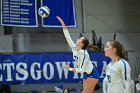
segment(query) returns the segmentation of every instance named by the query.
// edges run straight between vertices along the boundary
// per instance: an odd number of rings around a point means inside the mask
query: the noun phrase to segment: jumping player
[[[84,37],[79,38],[81,39],[77,39],[76,43],[73,42],[70,36],[69,32],[66,27],[63,21],[60,17],[57,16],[57,18],[61,24],[63,29],[63,32],[67,41],[69,45],[72,49],[73,54],[73,58],[77,64],[77,68],[72,68],[68,65],[64,66],[66,67],[63,67],[70,71],[74,72],[83,73],[84,76],[83,81],[83,93],[93,93],[95,87],[98,82],[99,76],[99,75],[96,69],[94,68],[89,56],[89,55],[86,49],[88,47],[89,43],[89,41]]]

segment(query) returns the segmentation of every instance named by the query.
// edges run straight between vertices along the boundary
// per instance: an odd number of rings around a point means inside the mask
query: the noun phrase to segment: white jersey
[[[108,84],[107,79],[108,78],[104,78],[103,81],[103,93],[107,93]]]
[[[106,69],[106,77],[105,77],[107,80],[107,92],[105,93],[131,93],[131,79],[130,72],[131,70],[129,65],[128,62],[127,62],[123,59],[122,58],[120,59],[113,64],[111,63],[109,63]]]
[[[135,84],[133,80],[131,80],[131,93],[135,93]]]
[[[82,73],[87,72],[85,73],[90,74],[91,73],[93,69],[93,65],[91,61],[88,53],[87,50],[81,50],[83,49],[77,50],[77,49],[74,42],[73,42],[67,29],[63,31],[67,41],[69,45],[72,49],[73,54],[73,58],[77,64],[76,72]]]
[[[140,83],[137,83],[136,86],[136,91],[139,92],[140,92]]]

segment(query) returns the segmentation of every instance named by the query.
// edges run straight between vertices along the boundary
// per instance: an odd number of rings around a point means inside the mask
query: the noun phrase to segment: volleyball
[[[43,18],[47,18],[48,17],[50,13],[50,9],[46,6],[43,6],[38,9],[38,14]]]

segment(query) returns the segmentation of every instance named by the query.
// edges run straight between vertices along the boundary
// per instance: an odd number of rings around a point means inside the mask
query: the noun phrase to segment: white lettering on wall
[[[107,66],[107,62],[106,61],[102,61],[103,65],[102,70],[100,77],[100,78],[104,78],[105,73],[106,75],[106,70],[105,70]]]
[[[96,68],[97,66],[97,61],[92,61],[93,64]]]
[[[13,81],[12,76],[12,72],[14,69],[14,63],[3,63],[3,70],[7,70],[7,77],[6,81]]]
[[[26,80],[28,77],[27,64],[27,63],[20,62],[16,65],[16,69],[18,73],[16,73],[16,80]],[[22,74],[23,76],[21,78],[19,74]]]
[[[64,69],[64,67],[66,64],[70,64],[70,62],[55,62],[57,69],[59,77],[59,79],[62,79],[63,71],[64,73],[65,79],[67,79],[68,74],[68,70]]]
[[[53,78],[54,76],[54,68],[51,62],[46,62],[43,67],[43,74],[45,78],[45,79],[49,80]],[[47,69],[48,69],[49,66],[50,67],[50,71],[49,73]],[[50,73],[50,76],[47,74]]]
[[[0,75],[0,81],[4,80],[3,79],[3,75],[1,73]],[[0,64],[0,74],[2,71],[2,64]]]
[[[41,72],[40,67],[40,63],[36,62],[34,62],[31,66],[30,70],[31,76],[34,80],[38,80],[41,79]],[[37,73],[35,77],[35,71]],[[38,69],[40,70],[37,70]]]

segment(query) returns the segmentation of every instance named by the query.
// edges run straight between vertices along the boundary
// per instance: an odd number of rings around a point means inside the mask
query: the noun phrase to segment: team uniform
[[[107,87],[106,91],[104,88],[103,92],[104,90],[104,93],[131,93],[131,78],[130,73],[131,69],[128,63],[128,62],[121,58],[113,64],[110,62],[107,67],[106,70],[106,76],[104,80],[104,84],[106,82]],[[106,89],[106,86],[105,87]]]
[[[91,61],[88,53],[87,50],[81,50],[83,49],[77,50],[77,49],[74,42],[73,42],[67,29],[63,31],[66,39],[69,45],[72,49],[73,54],[73,58],[77,64],[76,72],[80,73],[84,73],[84,79],[89,78],[87,77],[95,78],[99,79],[99,75],[97,71],[94,67]]]
[[[136,86],[136,91],[139,93],[140,93],[140,83],[137,83]]]
[[[108,84],[107,79],[108,78],[104,78],[103,81],[103,93],[107,93]]]

